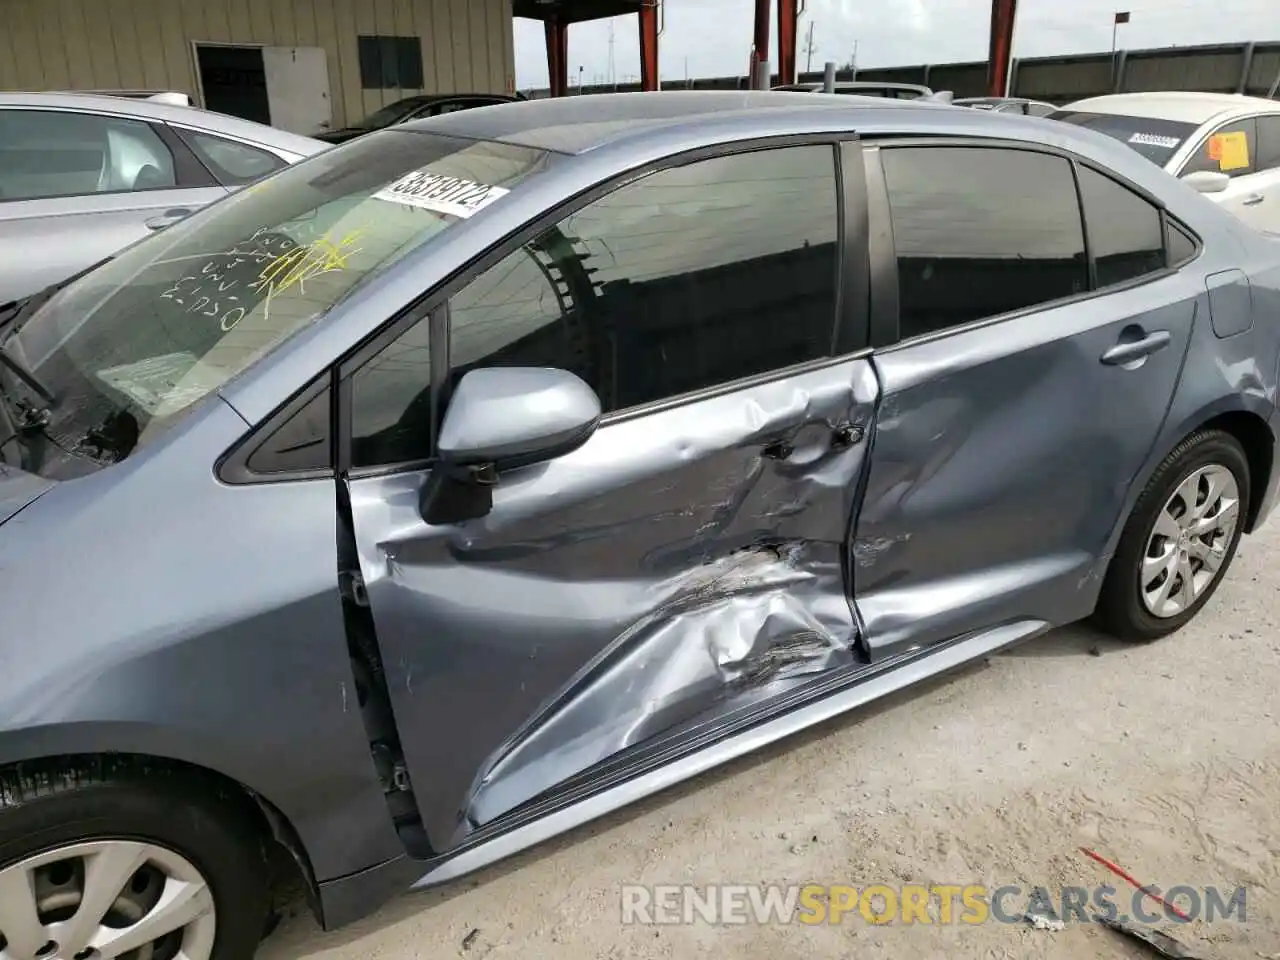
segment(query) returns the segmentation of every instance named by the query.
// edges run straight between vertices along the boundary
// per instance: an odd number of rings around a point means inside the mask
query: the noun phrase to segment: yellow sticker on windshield
[[[1249,148],[1247,134],[1243,131],[1234,131],[1211,135],[1208,145],[1210,159],[1216,160],[1221,172],[1249,168]]]

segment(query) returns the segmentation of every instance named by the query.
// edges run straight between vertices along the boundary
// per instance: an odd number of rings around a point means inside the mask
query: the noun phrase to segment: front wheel
[[[0,960],[245,960],[255,952],[269,901],[262,844],[241,797],[221,796],[215,786],[154,770],[144,777],[77,770],[32,775],[0,775]]]
[[[1135,505],[1108,570],[1094,618],[1103,629],[1121,639],[1143,641],[1165,636],[1186,624],[1208,602],[1233,559],[1242,531],[1251,496],[1249,465],[1241,444],[1231,435],[1219,430],[1205,430],[1188,437],[1160,464]]]

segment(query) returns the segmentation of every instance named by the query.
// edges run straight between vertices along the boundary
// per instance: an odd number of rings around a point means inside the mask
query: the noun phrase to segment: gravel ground
[[[1087,845],[1120,864],[1145,884],[1246,887],[1246,920],[1163,926],[1207,958],[1280,958],[1280,730],[1272,713],[1280,710],[1280,575],[1270,564],[1280,545],[1279,521],[1244,541],[1234,566],[1208,609],[1182,633],[1148,646],[1120,646],[1079,627],[1059,630],[986,664],[826,725],[442,890],[405,895],[365,921],[325,936],[302,912],[284,923],[258,954],[262,960],[555,957],[559,960],[644,957],[788,958],[851,957],[1107,958],[1153,956],[1125,938],[1096,924],[1071,924],[1057,933],[1023,924],[871,925],[854,913],[841,924],[622,926],[620,885],[683,883],[972,884],[1118,886],[1122,907],[1130,901],[1126,886],[1077,850]]]

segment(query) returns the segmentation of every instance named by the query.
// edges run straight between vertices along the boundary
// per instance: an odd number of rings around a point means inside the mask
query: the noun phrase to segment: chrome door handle
[[[157,231],[164,229],[188,217],[193,212],[188,208],[176,208],[167,211],[163,214],[144,221],[144,225],[150,230]]]
[[[1121,365],[1145,358],[1169,345],[1171,337],[1168,331],[1160,330],[1151,333],[1137,340],[1119,343],[1104,353],[1100,359],[1104,365]]]
[[[1242,200],[1242,205],[1251,206],[1259,204],[1265,200],[1264,196],[1257,194],[1252,194]]]

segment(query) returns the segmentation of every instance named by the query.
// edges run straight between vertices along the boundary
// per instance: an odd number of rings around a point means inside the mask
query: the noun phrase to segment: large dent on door
[[[673,556],[681,559],[680,569],[638,585],[641,599],[628,626],[502,749],[472,791],[462,832],[485,823],[576,774],[631,747],[723,721],[734,713],[818,675],[855,663],[857,632],[845,578],[846,532],[867,444],[832,441],[840,429],[869,434],[877,386],[869,365],[832,395],[796,390],[782,408],[768,409],[757,395],[750,398],[737,437],[717,436],[718,443],[741,452],[739,473],[722,475],[688,511],[707,515],[690,542],[668,544],[645,565],[653,570],[671,569]],[[785,424],[798,424],[787,432],[791,455],[781,461],[760,455],[759,443]],[[669,462],[695,461],[705,455],[677,432],[666,452]]]
[[[351,481],[363,572],[377,627],[394,711],[416,795],[433,848],[449,849],[478,827],[637,745],[645,749],[723,722],[736,713],[855,662],[858,635],[846,584],[847,536],[861,477],[879,388],[869,360],[853,360],[707,400],[604,425],[585,447],[565,457],[504,476],[489,517],[449,527],[424,525],[416,513],[418,480],[408,475]]]
[[[481,825],[566,778],[626,749],[662,735],[719,720],[809,676],[853,664],[856,630],[844,589],[838,542],[786,540],[747,548],[653,584],[650,594],[658,601],[564,692],[550,710],[490,769],[473,794],[467,817],[472,824]]]

